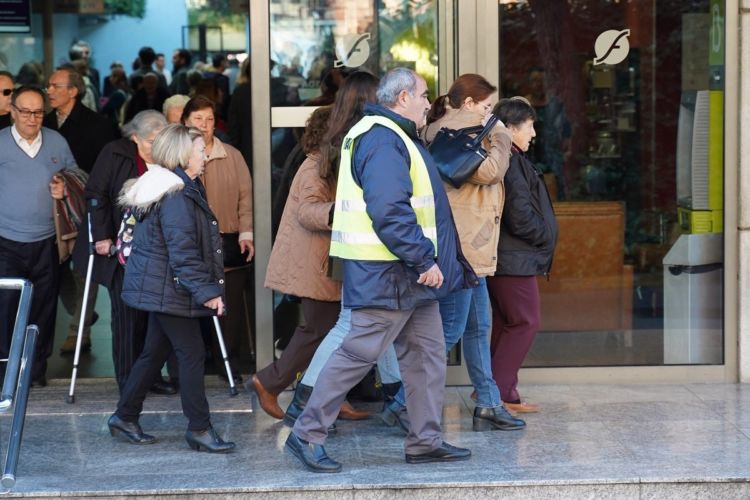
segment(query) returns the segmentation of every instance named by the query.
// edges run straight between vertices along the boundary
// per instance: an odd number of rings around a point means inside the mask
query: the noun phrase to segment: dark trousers
[[[124,303],[121,298],[124,275],[124,268],[118,265],[115,271],[109,291],[111,306],[112,336],[112,353],[116,379],[121,393],[133,366],[136,360],[143,350],[146,334],[148,313],[132,308]]]
[[[250,333],[248,321],[248,313],[245,301],[244,292],[248,269],[241,268],[225,272],[226,308],[227,314],[219,318],[228,358],[233,375],[238,376],[240,372],[238,357],[241,351],[243,341],[248,342],[250,337]],[[211,349],[214,364],[219,374],[226,374],[212,318],[206,318],[205,323],[206,332],[210,331]]]
[[[521,399],[517,390],[518,372],[533,342],[540,325],[541,315],[539,291],[536,276],[497,276],[486,278],[492,309],[492,334],[490,344],[493,377],[505,402],[516,402]]]
[[[72,268],[72,264],[70,258],[60,265],[60,301],[68,313],[71,317],[71,321],[68,328],[68,336],[73,337],[77,337],[77,333],[79,326],[83,297],[85,289],[85,269],[82,275],[79,271]],[[90,286],[86,309],[86,315],[84,323],[83,336],[90,337],[98,290],[98,285],[92,282]]]
[[[264,388],[273,394],[279,394],[296,379],[297,375],[307,368],[317,348],[324,338],[337,322],[341,306],[340,302],[328,302],[305,298],[301,298],[301,303],[306,325],[297,327],[289,343],[282,353],[281,357],[256,373],[259,380]]]
[[[198,319],[173,316],[159,313],[148,313],[148,328],[144,348],[132,369],[118,402],[117,414],[125,421],[136,421],[142,411],[144,400],[148,391],[173,349],[177,358],[181,388],[180,392],[183,412],[188,419],[188,429],[198,431],[207,429],[210,425],[209,406],[205,395],[204,378],[204,366],[205,350]]]
[[[33,291],[29,319],[29,324],[36,324],[39,329],[39,338],[35,353],[32,370],[32,380],[40,379],[46,375],[47,362],[53,347],[59,285],[59,258],[55,236],[43,240],[29,243],[17,242],[0,237],[0,277],[29,279],[33,284]],[[0,290],[0,357],[7,359],[20,295],[18,291]]]

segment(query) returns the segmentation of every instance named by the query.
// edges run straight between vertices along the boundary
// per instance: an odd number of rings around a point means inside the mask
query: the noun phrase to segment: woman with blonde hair
[[[120,203],[131,207],[137,219],[132,250],[127,263],[122,293],[122,300],[131,307],[148,312],[148,327],[144,349],[135,364],[122,391],[116,412],[108,420],[110,434],[122,437],[132,444],[151,444],[157,439],[144,433],[138,422],[146,393],[173,349],[178,362],[183,412],[188,419],[188,429],[185,435],[188,445],[196,451],[227,452],[234,448],[234,443],[223,441],[211,425],[204,384],[204,364],[205,350],[200,329],[199,318],[224,314],[224,268],[221,252],[221,241],[215,216],[208,205],[204,189],[199,179],[205,164],[205,143],[199,130],[173,124],[164,128],[155,139],[152,150],[153,159],[158,164],[136,180],[128,182],[123,189]]]

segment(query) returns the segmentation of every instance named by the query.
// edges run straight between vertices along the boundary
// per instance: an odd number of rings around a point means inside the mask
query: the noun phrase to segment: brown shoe
[[[277,400],[277,396],[267,391],[263,386],[255,374],[253,374],[250,380],[245,385],[248,390],[254,392],[258,399],[261,407],[267,414],[277,419],[282,419],[284,415],[284,412],[279,405]]]
[[[536,413],[540,411],[539,405],[531,403],[525,402],[515,403],[511,403],[505,402],[504,405],[507,410],[517,413]]]
[[[67,336],[63,344],[60,348],[60,354],[73,354],[75,351],[77,340],[77,336]],[[85,337],[85,335],[82,339],[81,348],[81,352],[86,352],[91,350],[91,342],[90,337]]]
[[[370,413],[366,411],[362,410],[358,410],[353,407],[349,402],[345,400],[342,404],[338,416],[338,418],[345,420],[361,420],[366,419],[370,417]]]

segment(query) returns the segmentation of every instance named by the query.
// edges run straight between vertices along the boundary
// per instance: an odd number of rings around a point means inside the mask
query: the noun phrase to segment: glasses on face
[[[36,119],[42,119],[44,116],[44,110],[31,110],[19,108],[13,105],[13,107],[19,114],[22,118],[27,119],[33,118]]]
[[[14,89],[3,89],[2,91],[2,95],[6,97],[11,95],[13,90]]]
[[[63,88],[69,88],[73,86],[67,84],[51,83],[45,88],[48,92],[52,89],[57,90]]]

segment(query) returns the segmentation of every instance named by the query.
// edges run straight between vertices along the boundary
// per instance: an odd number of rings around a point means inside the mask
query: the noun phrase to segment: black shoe
[[[231,451],[235,448],[235,443],[224,441],[212,426],[203,431],[196,431],[188,430],[184,436],[191,449],[198,451],[206,451],[212,453],[225,453]]]
[[[144,433],[138,422],[129,422],[122,420],[118,415],[114,414],[108,419],[108,427],[112,436],[120,436],[124,438],[131,444],[152,444],[156,442],[156,437]]]
[[[392,427],[397,425],[403,432],[408,434],[409,430],[410,424],[406,407],[401,405],[396,400],[392,400],[385,405],[384,409],[379,416],[382,421],[387,425]]]
[[[311,472],[326,473],[333,473],[340,472],[342,468],[341,464],[331,459],[327,454],[323,445],[310,443],[298,437],[292,431],[287,439],[285,444],[286,448],[306,466]]]
[[[427,453],[417,455],[405,454],[406,463],[415,464],[435,462],[442,462],[468,460],[471,456],[471,451],[468,449],[456,447],[444,442],[443,442],[441,446],[435,450]]]
[[[284,424],[290,427],[293,427],[297,419],[303,411],[312,393],[313,387],[298,383],[298,384],[295,390],[293,399],[286,411],[283,418]]]
[[[38,387],[42,388],[47,386],[47,380],[45,376],[41,376],[31,381],[31,387]]]
[[[155,394],[162,395],[174,395],[178,393],[178,389],[173,383],[163,380],[159,380],[150,387],[149,391]]]
[[[495,408],[484,408],[476,407],[474,411],[473,420],[473,431],[503,430],[516,430],[523,429],[526,425],[525,421],[514,417],[502,406]]]

